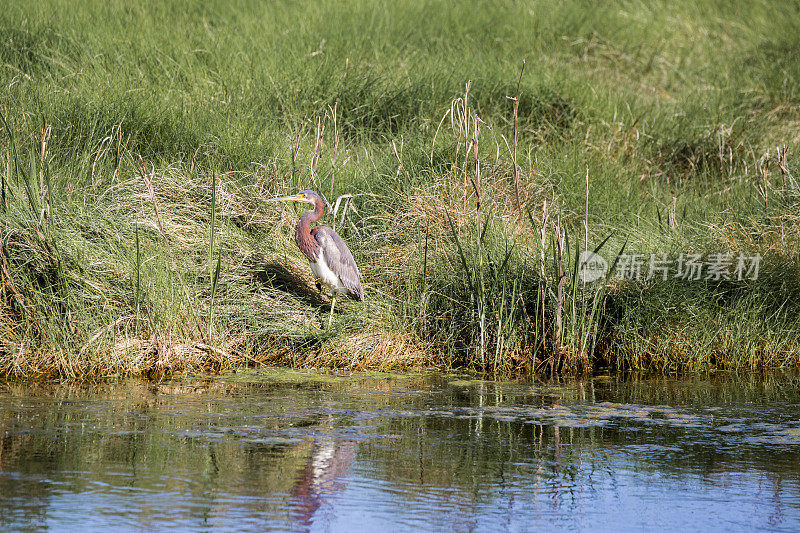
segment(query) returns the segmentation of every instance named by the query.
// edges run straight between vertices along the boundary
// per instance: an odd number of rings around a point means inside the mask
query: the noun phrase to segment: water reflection
[[[350,440],[320,439],[313,442],[307,464],[299,474],[291,491],[292,499],[292,515],[296,526],[300,526],[305,529],[311,527],[316,522],[325,522],[324,514],[332,512],[330,500],[345,487],[344,479],[348,473],[356,452],[357,442]]]
[[[6,384],[0,397],[0,529],[95,527],[161,528],[170,525],[194,530],[223,527],[240,530],[351,530],[353,525],[399,529],[529,529],[537,526],[595,529],[767,529],[793,531],[800,529],[800,382],[791,377],[620,381],[604,378],[564,384],[501,383],[459,380],[440,375],[399,378],[361,376],[340,378],[276,372],[156,385],[132,381],[88,387]]]

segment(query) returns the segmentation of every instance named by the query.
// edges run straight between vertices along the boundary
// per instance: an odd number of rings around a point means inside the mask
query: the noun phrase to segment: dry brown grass
[[[412,370],[432,367],[443,368],[445,364],[441,357],[437,357],[435,350],[407,334],[383,330],[372,330],[346,336],[341,343],[332,343],[316,350],[300,353],[289,352],[264,354],[258,358],[259,363],[267,365],[288,365],[302,367],[339,369],[351,371],[363,371],[367,370],[384,371]]]
[[[443,368],[443,361],[433,356],[433,351],[420,342],[406,335],[389,331],[367,331],[346,337],[341,343],[330,343],[299,353],[288,345],[282,349],[276,346],[267,351],[249,350],[244,339],[229,339],[229,345],[212,346],[199,342],[156,337],[121,339],[113,346],[86,352],[81,357],[72,359],[70,368],[65,368],[62,361],[52,352],[27,353],[20,350],[8,368],[4,368],[3,375],[16,378],[41,379],[56,377],[71,379],[91,379],[96,377],[129,375],[160,379],[177,374],[192,373],[214,373],[246,366],[263,367],[281,365],[309,368],[324,368],[354,371],[372,370],[381,371],[407,370],[433,367]]]

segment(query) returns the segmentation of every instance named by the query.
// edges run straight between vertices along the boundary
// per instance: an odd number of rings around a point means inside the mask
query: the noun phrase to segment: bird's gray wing
[[[327,264],[334,274],[338,276],[344,286],[349,289],[353,296],[359,300],[363,300],[363,290],[361,284],[361,276],[357,265],[349,249],[343,239],[330,227],[323,225],[315,228],[313,235],[318,244]]]

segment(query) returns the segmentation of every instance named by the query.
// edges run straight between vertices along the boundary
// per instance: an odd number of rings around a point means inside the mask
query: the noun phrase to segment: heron
[[[328,328],[331,324],[336,298],[341,295],[348,296],[360,301],[364,299],[360,272],[351,252],[344,241],[333,229],[326,225],[319,225],[311,229],[311,225],[319,221],[323,215],[324,205],[320,196],[312,190],[305,190],[293,195],[268,199],[268,202],[291,201],[311,204],[313,209],[306,211],[300,218],[295,229],[295,243],[308,260],[318,288],[321,292],[323,286],[327,287],[332,294]]]

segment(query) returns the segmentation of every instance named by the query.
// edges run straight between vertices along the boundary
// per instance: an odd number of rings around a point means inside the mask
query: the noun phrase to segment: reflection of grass
[[[178,7],[13,2],[0,16],[0,82],[5,89],[0,157],[2,246],[0,250],[0,374],[22,376],[150,375],[279,363],[297,366],[395,370],[434,366],[496,372],[586,372],[598,367],[664,371],[800,365],[800,284],[796,272],[800,242],[796,157],[800,68],[790,52],[800,47],[800,18],[789,5],[771,0],[735,7],[677,2],[667,11],[625,4],[588,6],[581,2],[469,6],[468,20],[463,5],[358,2],[300,6],[236,5],[215,0]],[[343,303],[332,328],[320,329],[330,300],[315,293],[307,266],[290,241],[297,210],[264,206],[266,197],[311,187],[331,197],[352,192],[357,210],[335,223],[360,263],[368,297],[363,304]],[[762,253],[762,277],[749,283],[580,283],[575,274],[577,251],[604,242],[603,254],[707,252]],[[787,158],[774,149],[787,144]]]
[[[268,370],[265,376],[305,375],[307,379],[283,385],[259,380],[258,371],[237,372],[243,382],[214,378],[162,382],[128,381],[61,386],[45,383],[6,383],[0,422],[5,434],[0,444],[0,466],[4,472],[24,474],[0,477],[0,514],[12,521],[21,502],[41,504],[41,515],[56,516],[48,505],[66,490],[81,494],[89,490],[96,504],[124,495],[123,510],[136,509],[125,519],[150,527],[184,507],[164,509],[164,502],[152,495],[180,496],[179,505],[192,506],[190,519],[205,520],[233,510],[233,504],[276,521],[283,520],[308,467],[323,470],[331,464],[329,451],[346,439],[356,449],[351,463],[345,463],[338,480],[344,485],[374,479],[376,490],[389,491],[399,503],[416,502],[430,506],[432,493],[440,495],[447,508],[484,510],[499,497],[511,497],[551,513],[556,503],[571,513],[577,498],[593,498],[626,472],[664,476],[682,484],[706,476],[740,475],[744,467],[769,491],[796,477],[797,452],[775,444],[798,442],[790,405],[796,401],[799,382],[790,376],[720,376],[686,379],[610,378],[564,382],[558,387],[474,380],[452,388],[438,386],[448,376],[395,380],[380,374],[358,374],[337,383],[320,384],[312,371]],[[729,415],[742,422],[743,432],[762,439],[753,442],[720,429],[696,428],[692,416],[722,424]],[[579,427],[576,414],[600,420],[615,418],[616,427]],[[784,422],[774,429],[757,429],[778,417]],[[140,497],[150,500],[138,508]]]
[[[211,512],[222,487],[237,487],[236,494],[247,494],[257,501],[259,512],[270,512],[276,517],[284,517],[285,507],[264,498],[264,494],[289,493],[306,467],[312,450],[313,440],[287,439],[280,430],[289,428],[289,420],[282,420],[278,412],[267,419],[262,412],[248,412],[239,405],[237,411],[245,422],[221,429],[218,418],[209,416],[208,408],[219,408],[219,413],[226,413],[228,394],[247,393],[247,387],[217,386],[205,381],[167,384],[156,386],[143,382],[125,381],[118,383],[79,387],[12,385],[8,393],[41,398],[49,397],[70,407],[58,409],[44,399],[36,417],[36,431],[16,433],[3,443],[0,464],[5,471],[28,472],[42,468],[41,457],[46,456],[48,472],[65,483],[74,482],[70,489],[79,492],[91,486],[98,490],[97,497],[114,497],[104,490],[135,490],[126,497],[133,502],[142,493],[160,493],[167,489],[195,495],[207,502]],[[52,492],[50,485],[18,478],[10,482],[3,478],[0,482],[5,496],[17,495],[22,500],[34,493],[42,500],[46,513]],[[150,526],[162,517],[160,502],[151,500],[137,507],[130,517]],[[13,405],[0,411],[0,428],[13,428],[13,415],[19,415]],[[69,431],[76,423],[92,427],[91,431]],[[50,435],[60,433],[60,446],[54,447]],[[275,406],[287,403],[278,399],[273,402]]]
[[[246,369],[248,368],[238,370],[234,373],[225,373],[220,375],[219,378],[225,381],[247,383],[261,383],[300,384],[341,384],[346,383],[352,377],[323,371],[299,370],[289,368],[273,367],[260,370]]]
[[[213,378],[205,378],[227,382],[245,384],[265,383],[279,385],[293,385],[333,387],[361,387],[381,389],[387,386],[401,386],[424,379],[424,375],[411,372],[397,373],[369,371],[343,373],[327,370],[297,369],[286,367],[269,367],[260,369],[241,368],[233,372],[220,373]]]

